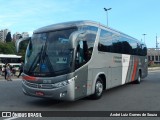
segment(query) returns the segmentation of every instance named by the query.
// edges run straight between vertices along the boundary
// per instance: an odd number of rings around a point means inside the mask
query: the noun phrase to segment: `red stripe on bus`
[[[132,75],[132,81],[136,80],[135,79],[137,68],[138,64],[138,60],[136,58],[134,62],[134,67]]]
[[[36,80],[36,77],[28,76],[23,76],[21,77],[25,80],[34,81]]]

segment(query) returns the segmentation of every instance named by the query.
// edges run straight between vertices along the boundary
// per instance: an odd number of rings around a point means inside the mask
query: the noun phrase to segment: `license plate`
[[[40,91],[38,91],[37,90],[36,95],[40,96],[44,96],[44,93]]]

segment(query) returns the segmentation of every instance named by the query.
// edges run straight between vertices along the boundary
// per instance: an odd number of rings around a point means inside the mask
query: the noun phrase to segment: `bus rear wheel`
[[[140,84],[141,80],[141,71],[140,73],[139,71],[138,76],[135,82],[136,84]]]
[[[92,96],[93,99],[100,99],[102,95],[103,91],[103,82],[101,78],[99,77],[96,82],[95,87],[95,91],[93,95]]]

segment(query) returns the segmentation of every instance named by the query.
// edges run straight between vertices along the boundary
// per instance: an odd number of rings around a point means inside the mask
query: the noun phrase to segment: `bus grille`
[[[25,84],[30,87],[36,88],[47,89],[51,89],[56,88],[51,84],[40,84],[32,83],[25,81],[24,82]]]

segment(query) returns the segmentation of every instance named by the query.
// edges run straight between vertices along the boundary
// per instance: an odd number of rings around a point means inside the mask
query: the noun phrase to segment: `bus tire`
[[[141,75],[139,71],[138,76],[135,82],[136,84],[140,84],[141,80]]]
[[[92,96],[91,95],[92,99],[96,99],[94,100],[99,99],[102,97],[103,90],[103,86],[104,87],[102,79],[99,77],[98,77],[96,82],[95,85],[95,91],[93,95]]]

